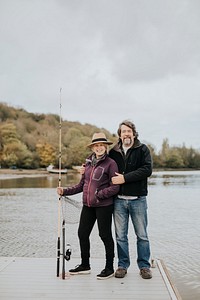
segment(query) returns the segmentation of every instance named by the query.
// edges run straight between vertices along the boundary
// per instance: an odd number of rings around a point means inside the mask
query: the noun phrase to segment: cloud
[[[69,120],[89,123],[106,128],[112,132],[116,132],[118,123],[127,118],[131,119],[138,125],[140,136],[159,147],[162,143],[163,138],[168,137],[171,142],[180,144],[185,142],[189,145],[200,148],[200,143],[197,137],[197,129],[200,124],[200,109],[199,105],[200,91],[199,85],[200,75],[200,21],[199,16],[200,2],[195,0],[174,1],[144,0],[140,1],[130,0],[83,0],[45,0],[41,1],[21,0],[1,0],[0,5],[0,101],[22,107],[28,111],[46,113],[59,113],[59,91],[62,86],[63,117]]]

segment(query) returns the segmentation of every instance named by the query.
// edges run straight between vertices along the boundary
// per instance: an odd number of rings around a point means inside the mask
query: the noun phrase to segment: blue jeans
[[[128,238],[128,234],[129,216],[130,216],[137,238],[137,262],[139,269],[144,268],[150,268],[150,262],[149,264],[150,254],[150,247],[147,232],[147,205],[146,196],[142,196],[135,200],[128,200],[116,198],[114,202],[114,220],[116,236],[117,247],[118,259],[118,266],[127,269],[130,265],[129,247]]]

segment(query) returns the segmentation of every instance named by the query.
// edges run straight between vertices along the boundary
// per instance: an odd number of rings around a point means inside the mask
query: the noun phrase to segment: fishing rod
[[[71,254],[71,247],[68,243],[66,248],[65,246],[65,222],[64,211],[63,211],[62,216],[63,216],[62,225],[62,253],[61,252],[61,206],[63,210],[62,205],[62,196],[59,196],[58,203],[58,230],[57,249],[57,277],[59,277],[60,273],[60,258],[62,254],[62,278],[63,279],[65,279],[65,260],[70,260]],[[59,116],[60,114],[59,127],[59,170],[58,183],[58,187],[61,187],[61,181],[62,159],[62,139],[61,141],[62,135],[62,126],[61,107],[62,109],[61,100],[61,94],[62,88],[60,88],[60,111]]]
[[[58,203],[58,230],[57,247],[57,277],[59,277],[60,269],[60,259],[61,253],[60,244],[61,246],[60,239],[60,235],[61,227],[60,229],[61,218],[60,214],[61,210],[61,196],[59,196]],[[61,133],[62,125],[61,108],[61,92],[62,88],[60,88],[60,110],[59,117],[60,115],[59,124],[59,169],[58,182],[58,186],[61,187]]]
[[[63,219],[62,224],[62,254],[61,252],[61,238],[60,234],[61,230],[60,225],[61,227],[61,206],[62,196],[60,196],[58,200],[58,231],[57,250],[57,277],[59,277],[60,269],[60,256],[62,255],[62,279],[65,279],[65,219]],[[61,100],[61,96],[62,88],[60,88],[60,111],[59,116],[60,114],[59,125],[59,171],[58,182],[58,186],[61,187],[61,179],[62,159],[62,120],[61,111],[62,107]]]

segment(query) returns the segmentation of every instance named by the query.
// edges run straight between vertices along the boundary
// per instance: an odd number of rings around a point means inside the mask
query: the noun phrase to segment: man
[[[129,216],[130,216],[137,238],[137,263],[140,270],[140,274],[143,279],[148,279],[152,278],[149,261],[150,257],[150,247],[147,232],[147,204],[146,197],[148,192],[147,189],[147,178],[152,174],[152,161],[150,152],[146,145],[141,143],[138,139],[138,134],[135,125],[131,122],[126,120],[121,123],[118,130],[119,141],[110,151],[109,156],[116,161],[119,171],[112,179],[113,184],[120,184],[120,190],[118,195],[114,202],[114,218],[118,257],[118,268],[115,273],[115,277],[122,278],[127,274],[127,270],[130,265],[128,238],[128,232]]]

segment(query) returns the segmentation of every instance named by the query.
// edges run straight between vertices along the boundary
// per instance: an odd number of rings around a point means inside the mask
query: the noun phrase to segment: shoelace
[[[147,268],[143,268],[142,267],[141,272],[148,273],[151,271]]]

